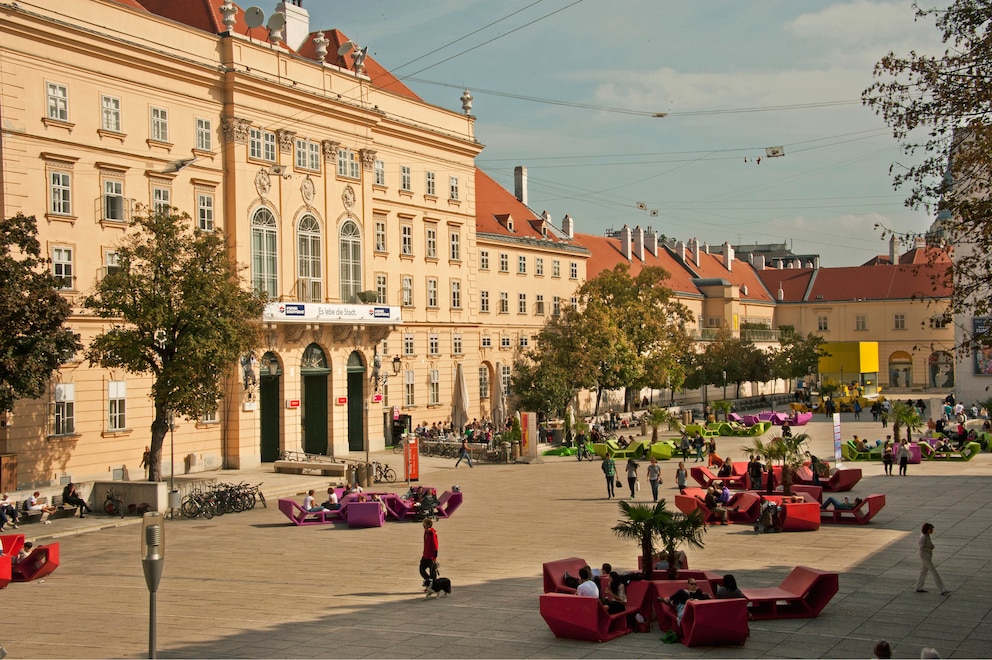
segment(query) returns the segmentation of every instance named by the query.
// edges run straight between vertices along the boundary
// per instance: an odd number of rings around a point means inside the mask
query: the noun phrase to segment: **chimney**
[[[685,264],[686,259],[685,254],[686,245],[681,241],[677,241],[675,249],[675,255],[677,259],[680,263]]]
[[[658,256],[658,235],[650,226],[645,233],[645,246],[649,253],[654,256]]]
[[[286,22],[283,32],[283,43],[295,50],[299,50],[305,43],[310,33],[309,20],[309,14],[302,6],[302,2],[280,2],[276,7],[276,11],[285,15]]]
[[[730,273],[732,270],[732,265],[735,257],[735,253],[729,242],[725,242],[722,247],[723,247],[724,266]]]
[[[692,259],[696,266],[701,266],[700,250],[698,240],[695,238],[691,239],[689,248],[692,254]]]
[[[793,260],[794,264],[794,268],[798,269],[802,269],[802,264],[801,259],[797,258]]]
[[[818,256],[814,256],[812,264],[812,268],[815,269],[819,269],[820,267],[820,257]]]
[[[628,226],[625,224],[620,232],[621,252],[627,261],[631,261],[631,232]]]
[[[777,296],[776,296],[778,301],[783,301],[784,299],[784,291],[782,285],[780,281],[779,286],[777,292]]]
[[[894,265],[898,263],[897,245],[897,241],[894,234],[890,237],[889,246],[889,262]]]
[[[515,197],[526,206],[528,204],[527,197],[527,168],[523,166],[516,166],[514,169],[514,179]]]
[[[635,228],[633,234],[633,248],[635,256],[642,262],[644,262],[644,233],[638,224]]]
[[[760,254],[756,255],[752,253],[754,260],[753,264],[755,269],[760,271],[765,269],[765,256]]]
[[[544,210],[541,217],[546,223],[550,223],[552,219],[551,216],[550,212],[546,210]]]
[[[574,220],[570,215],[566,214],[563,219],[562,224],[562,232],[570,239],[574,239]]]
[[[710,249],[708,243],[709,242],[704,242],[702,248],[702,252],[708,254],[710,253]]]

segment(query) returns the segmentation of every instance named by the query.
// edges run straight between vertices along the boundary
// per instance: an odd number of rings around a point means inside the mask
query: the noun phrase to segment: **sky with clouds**
[[[905,232],[925,231],[932,220],[925,212],[904,208],[907,191],[893,190],[889,168],[908,161],[879,117],[860,104],[861,92],[872,83],[874,63],[889,52],[941,52],[940,36],[931,19],[917,21],[909,1],[709,0],[688,3],[663,0],[459,0],[353,2],[305,0],[313,29],[338,28],[430,103],[459,112],[462,88],[473,91],[477,139],[486,145],[476,164],[511,191],[515,164],[528,167],[530,207],[559,221],[566,213],[574,216],[578,231],[599,234],[608,229],[639,225],[683,241],[694,237],[710,245],[785,242],[798,254],[820,254],[824,266],[857,265],[889,250],[875,224]],[[765,147],[784,146],[785,157],[766,158]],[[637,208],[637,201],[659,212],[656,218]]]

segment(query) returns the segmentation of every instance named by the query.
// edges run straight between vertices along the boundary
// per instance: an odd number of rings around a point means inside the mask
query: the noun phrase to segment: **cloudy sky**
[[[825,266],[856,265],[887,251],[875,224],[906,232],[925,230],[932,218],[903,206],[906,193],[892,189],[889,165],[908,162],[879,118],[860,104],[861,91],[871,84],[874,64],[888,52],[938,52],[941,44],[932,20],[916,21],[909,1],[705,0],[694,2],[662,0],[379,0],[372,2],[305,0],[313,29],[338,27],[429,102],[459,112],[462,88],[473,91],[477,138],[486,146],[476,164],[512,191],[514,165],[528,166],[529,204],[537,213],[547,209],[556,221],[571,213],[580,232],[597,233],[626,225],[650,226],[670,237],[720,244],[786,242],[798,253],[819,253]],[[766,158],[765,147],[784,147],[785,157]]]

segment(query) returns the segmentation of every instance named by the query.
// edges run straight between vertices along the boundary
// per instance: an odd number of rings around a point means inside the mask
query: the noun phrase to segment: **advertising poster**
[[[842,461],[842,457],[841,446],[842,442],[841,437],[841,431],[840,412],[833,413],[833,417],[834,456],[835,463],[839,465]]]

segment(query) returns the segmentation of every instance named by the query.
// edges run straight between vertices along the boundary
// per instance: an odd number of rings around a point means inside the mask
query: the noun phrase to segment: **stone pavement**
[[[922,646],[935,646],[943,657],[992,657],[992,603],[988,573],[992,540],[992,511],[987,504],[992,455],[986,453],[967,463],[910,465],[908,477],[884,477],[880,463],[858,463],[866,475],[850,496],[885,492],[888,506],[867,526],[824,526],[818,532],[757,535],[747,526],[711,527],[705,535],[705,550],[689,551],[691,567],[733,572],[743,586],[775,586],[797,564],[841,571],[840,591],[818,619],[752,622],[750,640],[742,647],[696,648],[661,644],[658,629],[600,644],[555,639],[538,613],[542,562],[572,556],[625,568],[636,567],[637,543],[617,538],[610,530],[618,518],[617,503],[607,500],[599,464],[554,457],[539,465],[480,465],[471,469],[447,459],[424,459],[420,483],[443,489],[458,483],[467,496],[453,518],[439,521],[441,573],[453,581],[451,598],[424,601],[417,572],[423,534],[419,524],[391,523],[380,529],[353,530],[337,526],[292,527],[278,511],[273,496],[326,487],[327,480],[252,471],[224,472],[223,480],[264,482],[271,506],[209,520],[166,521],[166,564],[157,598],[159,657],[461,657],[869,657],[873,639],[888,638],[898,658],[918,657]],[[0,642],[13,658],[145,657],[148,649],[148,594],[141,570],[137,519],[88,518],[21,526],[30,538],[61,534],[62,566],[43,582],[12,584],[0,593],[7,624],[0,631]],[[934,522],[935,560],[951,596],[913,591],[919,563],[915,547],[922,521]],[[803,430],[812,433],[814,454],[831,456],[831,428],[821,416]],[[879,424],[850,421],[845,414],[843,436],[885,437]],[[663,463],[663,497],[673,499],[675,462]],[[745,440],[723,439],[718,453],[738,458]],[[399,456],[383,452],[372,457],[399,466]]]

